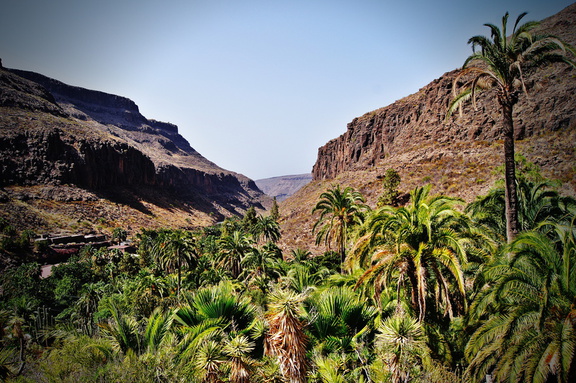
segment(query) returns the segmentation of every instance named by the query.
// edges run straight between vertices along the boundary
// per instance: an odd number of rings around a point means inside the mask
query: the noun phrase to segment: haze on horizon
[[[321,0],[317,1],[209,0],[160,2],[151,0],[97,1],[59,0],[1,0],[0,25],[0,57],[6,67],[35,71],[69,84],[128,97],[136,103],[145,117],[177,124],[180,132],[197,151],[220,166],[255,179],[310,172],[320,146],[345,132],[347,122],[367,112],[385,106],[416,91],[444,73],[459,67],[471,52],[467,42],[471,36],[490,33],[483,23],[499,24],[504,12],[509,11],[513,21],[522,11],[530,12],[524,20],[539,20],[557,13],[573,2],[566,0],[542,0],[434,1]]]

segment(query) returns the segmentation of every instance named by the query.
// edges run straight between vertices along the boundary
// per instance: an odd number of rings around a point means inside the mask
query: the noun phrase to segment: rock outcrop
[[[91,192],[75,194],[88,196],[93,201],[93,193],[107,198],[111,194],[132,194],[130,199],[155,204],[154,196],[169,195],[188,209],[185,213],[192,216],[199,212],[215,221],[223,217],[241,213],[251,206],[262,208],[270,203],[270,199],[261,192],[253,181],[242,175],[221,168],[199,154],[179,133],[176,125],[144,118],[133,101],[123,97],[67,85],[36,73],[0,68],[0,188],[49,186],[55,188],[71,185]],[[39,199],[47,193],[27,193]]]
[[[444,156],[453,154],[455,148],[481,146],[501,140],[499,105],[493,100],[494,94],[489,92],[481,95],[477,100],[478,109],[474,110],[473,105],[467,105],[461,115],[457,114],[446,122],[445,117],[448,106],[453,96],[452,87],[457,71],[450,71],[416,92],[390,105],[358,117],[348,124],[346,133],[319,148],[317,161],[313,169],[314,180],[331,179],[345,172],[372,169],[384,166],[402,166],[402,160],[408,160],[412,163],[438,160]],[[520,146],[530,158],[545,168],[552,152],[561,152],[562,161],[568,169],[574,164],[574,143],[568,139],[576,129],[576,71],[566,65],[558,64],[526,73],[527,94],[523,94],[515,110],[516,139],[520,141]],[[556,35],[576,47],[576,3],[558,14],[543,21],[540,27],[542,31]],[[557,136],[565,140],[549,142],[548,148],[531,145],[542,141],[532,139],[549,135]]]
[[[318,255],[327,249],[321,246],[310,247],[315,238],[311,231],[316,218],[309,215],[320,195],[334,184],[354,187],[365,196],[369,205],[375,207],[382,190],[381,178],[389,168],[396,170],[402,179],[399,189],[404,193],[424,184],[432,184],[432,192],[461,198],[468,202],[473,201],[475,197],[486,193],[502,175],[496,170],[503,162],[503,150],[500,128],[500,111],[492,93],[481,94],[477,101],[477,110],[467,104],[461,116],[457,112],[449,121],[445,122],[447,108],[453,96],[452,86],[456,71],[450,71],[413,94],[401,99],[394,103],[354,119],[343,134],[319,148],[317,160],[313,168],[313,181],[280,204],[281,226],[284,234],[280,244],[284,249],[305,248]],[[538,70],[525,73],[528,94],[522,94],[520,103],[515,108],[516,150],[539,166],[543,175],[563,182],[561,193],[576,197],[576,70],[560,63]],[[555,35],[576,47],[576,3],[542,22],[539,28],[541,32]]]

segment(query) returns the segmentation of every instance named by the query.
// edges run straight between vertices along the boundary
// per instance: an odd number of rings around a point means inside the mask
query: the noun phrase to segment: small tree
[[[241,224],[244,231],[244,232],[248,233],[252,232],[253,229],[257,222],[257,214],[255,209],[252,205],[246,212],[242,220]]]
[[[114,229],[112,235],[112,240],[118,243],[120,243],[126,241],[127,237],[127,231],[124,229],[120,227],[118,227]]]
[[[319,229],[316,235],[316,244],[320,244],[323,240],[329,246],[330,242],[335,242],[337,246],[340,257],[341,264],[343,264],[345,259],[345,250],[348,232],[349,228],[363,221],[363,211],[368,209],[364,198],[361,193],[348,186],[343,191],[338,184],[332,188],[321,194],[319,200],[311,213],[318,211],[322,213],[313,227],[313,232]]]
[[[397,188],[401,181],[399,174],[393,169],[388,169],[382,179],[383,192],[378,201],[378,206],[390,205],[397,206],[398,202],[398,195],[399,193]]]
[[[306,381],[306,374],[308,363],[306,352],[306,347],[308,342],[308,338],[304,330],[305,324],[302,318],[305,314],[303,307],[303,302],[306,296],[289,291],[278,290],[270,295],[270,302],[265,317],[268,324],[268,332],[266,336],[266,353],[270,356],[276,357],[282,374],[288,383],[302,383]]]
[[[276,221],[279,219],[279,209],[276,197],[273,197],[273,203],[270,214],[272,218]]]

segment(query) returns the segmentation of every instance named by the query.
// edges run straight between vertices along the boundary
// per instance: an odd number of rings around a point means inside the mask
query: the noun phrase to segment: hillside
[[[199,154],[178,132],[177,125],[146,119],[133,101],[123,97],[67,85],[36,73],[0,68],[0,215],[16,228],[40,231],[97,231],[118,226],[134,230],[144,227],[191,227],[213,223],[227,216],[242,214],[250,205],[262,209],[271,202],[270,198],[262,194],[253,181],[242,175],[221,168]]]
[[[270,197],[276,197],[277,201],[282,201],[289,197],[312,180],[312,174],[300,174],[298,175],[291,175],[275,177],[257,180],[255,182],[259,189],[261,190]]]
[[[313,222],[310,213],[320,194],[335,183],[354,187],[366,196],[370,205],[374,207],[381,190],[380,178],[388,168],[396,169],[402,180],[400,189],[405,192],[427,183],[433,184],[433,192],[451,195],[470,201],[487,191],[500,176],[493,171],[503,163],[503,150],[500,129],[500,114],[496,103],[490,99],[495,96],[488,92],[477,99],[478,110],[468,105],[461,116],[457,114],[447,122],[443,121],[451,99],[453,79],[458,71],[454,70],[443,75],[418,91],[387,106],[360,116],[348,124],[346,132],[319,148],[317,160],[313,169],[313,181],[280,205],[283,216],[282,226],[285,236],[285,244],[288,248],[314,242],[311,233]],[[528,95],[523,94],[515,109],[515,121],[517,150],[540,167],[544,176],[563,181],[562,193],[576,196],[576,99],[576,70],[558,64],[535,71],[525,72]],[[542,32],[556,35],[576,47],[576,3],[542,22],[539,28]]]

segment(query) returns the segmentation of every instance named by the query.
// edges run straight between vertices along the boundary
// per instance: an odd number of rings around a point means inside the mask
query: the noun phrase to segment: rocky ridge
[[[264,208],[271,200],[261,192],[253,181],[242,175],[223,169],[201,156],[178,132],[177,125],[146,119],[133,101],[123,97],[67,85],[36,73],[0,68],[0,188],[0,213],[17,227],[36,229],[37,225],[46,229],[59,225],[57,217],[64,211],[72,209],[64,204],[76,201],[77,215],[86,225],[93,227],[99,213],[85,206],[98,202],[103,213],[108,200],[132,220],[132,226],[191,226],[210,223],[228,216],[242,213],[250,206]],[[108,220],[119,220],[111,211]],[[52,209],[45,209],[53,202],[59,204]],[[62,190],[72,197],[62,199]],[[174,208],[171,219],[169,209]]]
[[[283,231],[288,234],[283,245],[289,248],[314,242],[311,230],[313,222],[310,213],[320,194],[333,184],[337,183],[354,187],[366,196],[370,205],[374,206],[381,191],[380,178],[388,168],[396,169],[402,178],[400,189],[405,192],[428,183],[433,184],[433,192],[451,195],[471,201],[478,195],[484,194],[500,176],[495,169],[503,163],[503,150],[500,129],[500,113],[491,93],[486,93],[477,98],[477,111],[469,104],[464,109],[462,115],[456,114],[446,123],[445,118],[447,108],[452,98],[453,81],[457,71],[450,71],[413,94],[384,107],[365,114],[350,122],[345,133],[318,149],[318,156],[312,172],[314,180],[280,205]],[[517,150],[540,167],[544,176],[563,181],[562,193],[576,195],[576,71],[565,65],[557,64],[538,70],[525,73],[528,95],[523,94],[514,112]],[[540,32],[553,34],[576,47],[576,3],[556,14],[542,21]]]
[[[312,172],[315,180],[332,179],[345,172],[362,171],[390,166],[402,168],[407,162],[416,163],[436,162],[447,156],[452,157],[465,146],[473,157],[490,156],[501,138],[500,123],[500,113],[497,103],[492,100],[494,94],[488,92],[478,97],[477,111],[470,105],[466,106],[462,114],[445,121],[446,110],[453,96],[452,87],[457,71],[450,71],[416,92],[390,105],[368,113],[349,122],[345,133],[318,149],[318,158]],[[555,178],[561,178],[574,163],[574,141],[568,139],[576,128],[576,101],[573,96],[576,92],[576,71],[566,65],[557,64],[546,68],[526,73],[527,95],[523,93],[515,110],[515,132],[518,145],[524,153]],[[576,3],[557,14],[543,21],[540,30],[557,36],[576,47]],[[557,136],[562,142],[555,140],[544,146],[543,141],[538,139],[544,136]],[[567,182],[575,181],[565,177]],[[549,157],[554,154],[554,161]]]
[[[308,172],[308,174],[291,175],[255,180],[256,185],[266,194],[277,199],[277,201],[282,201],[289,197],[312,180],[312,176]]]

